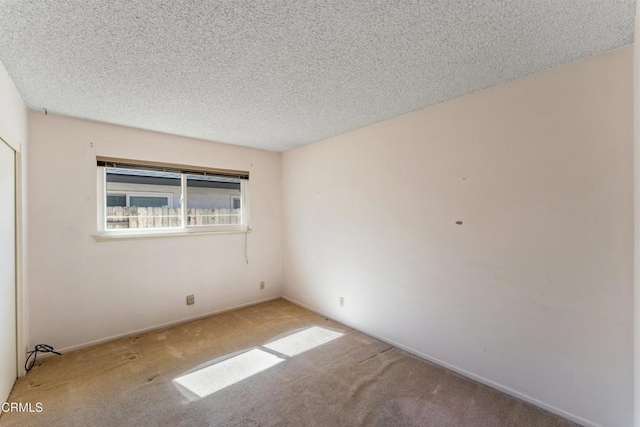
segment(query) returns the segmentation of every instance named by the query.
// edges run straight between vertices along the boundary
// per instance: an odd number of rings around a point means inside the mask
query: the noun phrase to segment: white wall
[[[401,345],[587,425],[631,426],[633,410],[633,121],[632,48],[627,47],[286,152],[283,157],[284,276],[286,296],[352,326]],[[345,308],[339,307],[339,296],[345,297]]]
[[[31,344],[46,343],[61,349],[77,346],[142,329],[281,295],[281,154],[198,140],[31,111],[29,115],[29,174],[30,190],[28,204],[30,215],[29,256],[31,269],[30,288],[30,306]],[[96,233],[96,156],[100,156],[249,171],[251,222],[252,231],[248,236],[249,265],[245,261],[245,234],[186,236],[122,241],[96,242],[92,236]],[[186,307],[185,296],[195,294],[196,305]],[[259,281],[266,281],[266,290],[259,291]]]
[[[18,326],[20,330],[18,334],[18,347],[25,350],[18,353],[18,365],[22,367],[26,356],[26,344],[28,340],[28,323],[27,319],[28,303],[27,282],[28,276],[26,231],[27,227],[27,140],[27,110],[20,95],[2,63],[0,63],[0,136],[16,150],[18,163],[17,191],[16,195],[18,208],[17,225],[17,279],[18,283],[17,298]],[[18,374],[23,375],[24,371],[20,369]]]

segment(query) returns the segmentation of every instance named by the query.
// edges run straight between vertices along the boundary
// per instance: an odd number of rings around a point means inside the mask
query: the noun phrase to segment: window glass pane
[[[192,226],[203,225],[232,224],[242,224],[241,206],[237,201],[234,205],[234,198],[240,200],[241,192],[241,184],[239,179],[220,177],[187,175],[187,211],[188,225]]]
[[[181,174],[112,168],[106,168],[107,211],[106,229],[174,228],[181,226]]]

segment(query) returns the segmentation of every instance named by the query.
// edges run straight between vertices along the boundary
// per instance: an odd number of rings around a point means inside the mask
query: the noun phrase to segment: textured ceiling
[[[0,0],[0,58],[30,108],[153,130],[273,150],[285,150],[566,63],[633,43],[635,1],[629,0],[321,0],[308,1],[244,0],[208,1]]]

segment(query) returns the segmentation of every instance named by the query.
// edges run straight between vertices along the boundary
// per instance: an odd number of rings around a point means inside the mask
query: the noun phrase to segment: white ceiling
[[[595,54],[628,45],[633,41],[635,1],[629,0],[279,0],[170,1],[134,0],[0,0],[0,58],[30,108],[141,128],[278,151],[285,150]]]

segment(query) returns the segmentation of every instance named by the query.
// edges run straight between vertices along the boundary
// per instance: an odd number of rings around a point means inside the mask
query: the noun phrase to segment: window
[[[133,161],[98,158],[98,175],[99,207],[98,229],[100,235],[130,235],[184,232],[222,231],[248,231],[248,215],[247,202],[248,172],[196,168],[173,165],[138,164]]]
[[[242,224],[240,207],[235,207],[232,201],[234,196],[240,198],[241,190],[241,182],[237,179],[233,179],[217,177],[187,175],[187,197],[188,217],[190,225],[233,224]]]
[[[106,206],[109,207],[113,207],[120,206],[122,207],[127,206],[126,199],[126,194],[119,194],[107,193],[107,202]]]
[[[129,192],[122,194],[107,191],[107,207],[114,207],[118,206],[123,207],[129,207],[133,206],[140,207],[153,207],[172,206],[172,202],[173,194],[167,193],[145,193]]]
[[[232,208],[235,209],[241,209],[241,197],[239,196],[232,196]]]

